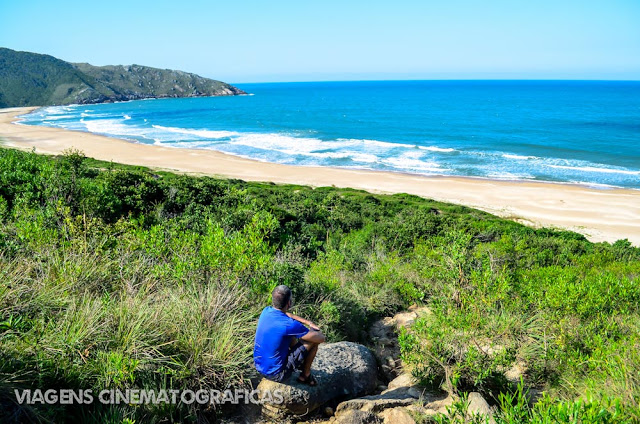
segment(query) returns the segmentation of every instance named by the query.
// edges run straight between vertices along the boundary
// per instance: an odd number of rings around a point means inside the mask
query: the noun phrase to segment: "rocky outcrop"
[[[375,356],[361,345],[345,342],[321,346],[312,371],[320,384],[315,388],[296,383],[296,374],[283,384],[262,380],[258,387],[259,390],[280,390],[284,395],[284,403],[263,405],[263,414],[279,422],[284,416],[293,414],[312,418],[307,414],[325,403],[330,402],[322,411],[328,422],[336,424],[414,424],[448,412],[454,403],[461,400],[457,395],[439,391],[430,391],[420,387],[410,372],[401,363],[397,336],[401,328],[411,332],[411,327],[418,317],[430,315],[431,311],[427,308],[412,307],[409,311],[385,318],[375,323],[370,330]],[[480,415],[489,423],[494,423],[493,410],[480,393],[472,392],[467,396],[466,415],[470,421],[474,415]],[[379,377],[385,379],[387,385],[382,385],[376,378],[376,358],[384,371]],[[311,418],[313,423],[321,422]],[[377,386],[376,394],[371,394]]]
[[[392,424],[400,423],[407,424],[415,424],[412,414],[423,418],[435,416],[439,414],[447,414],[448,410],[458,398],[444,393],[440,394],[429,392],[422,392],[417,398],[410,395],[409,387],[403,386],[388,390],[380,395],[370,396],[354,399],[340,403],[337,408],[332,422],[339,424],[367,424],[371,423]],[[478,415],[489,424],[494,424],[493,410],[479,393],[473,392],[468,395],[466,407],[466,415],[470,420]]]
[[[374,323],[369,331],[369,335],[373,343],[373,350],[381,366],[381,373],[386,381],[392,380],[403,372],[403,365],[400,359],[400,349],[398,343],[398,333],[401,328],[409,328],[419,316],[428,315],[432,312],[426,307],[418,307],[412,306],[408,311],[399,313],[391,317],[386,317]]]
[[[263,379],[257,387],[263,393],[274,393],[275,389],[282,393],[283,402],[279,403],[273,402],[263,404],[263,413],[268,416],[274,418],[282,417],[286,415],[305,415],[330,401],[335,400],[349,399],[371,393],[376,387],[377,364],[373,354],[364,346],[349,342],[341,342],[320,345],[312,367],[312,373],[316,378],[319,385],[312,387],[297,382],[298,373],[294,373],[288,380],[282,383],[278,383]]]
[[[369,334],[373,343],[373,349],[377,359],[381,366],[381,377],[389,383],[385,386],[379,386],[380,394],[362,397],[345,401],[337,406],[332,422],[339,424],[366,424],[370,423],[391,424],[415,424],[412,414],[424,417],[433,416],[447,412],[447,408],[454,403],[455,398],[445,393],[425,391],[419,386],[409,371],[405,369],[400,358],[400,351],[397,338],[401,329],[409,330],[418,317],[430,314],[430,310],[426,308],[411,307],[409,311],[400,313],[392,317],[387,317],[376,322],[371,328]]]
[[[75,63],[73,67],[96,80],[113,93],[109,96],[111,101],[134,100],[148,98],[222,96],[246,94],[244,91],[223,82],[202,77],[198,75],[177,70],[159,69],[140,65],[116,66],[109,65],[99,67],[84,63]],[[88,98],[86,102],[91,103],[92,99]]]

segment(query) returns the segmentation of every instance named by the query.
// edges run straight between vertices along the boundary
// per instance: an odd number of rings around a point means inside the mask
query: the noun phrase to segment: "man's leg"
[[[302,365],[302,370],[301,376],[303,379],[307,379],[311,372],[311,366],[317,352],[319,344],[314,343],[306,341],[301,341],[307,351],[308,352],[306,356]]]

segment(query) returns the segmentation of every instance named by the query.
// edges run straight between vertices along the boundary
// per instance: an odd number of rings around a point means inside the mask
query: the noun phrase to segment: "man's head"
[[[279,285],[273,290],[272,295],[272,301],[273,307],[282,311],[286,311],[290,306],[290,302],[292,297],[292,293],[289,287],[285,285]]]

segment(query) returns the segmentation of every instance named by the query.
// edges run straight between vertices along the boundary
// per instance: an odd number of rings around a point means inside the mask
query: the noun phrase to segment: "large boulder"
[[[287,415],[304,415],[332,400],[343,400],[365,395],[374,391],[376,387],[377,365],[374,355],[364,346],[350,342],[340,342],[331,344],[321,344],[312,366],[312,372],[318,382],[317,386],[313,387],[297,382],[299,372],[295,372],[289,379],[279,384],[264,378],[257,387],[263,400],[273,398],[273,402],[266,401],[263,405],[263,414],[275,418]],[[279,396],[272,396],[277,390],[282,396],[282,403]]]

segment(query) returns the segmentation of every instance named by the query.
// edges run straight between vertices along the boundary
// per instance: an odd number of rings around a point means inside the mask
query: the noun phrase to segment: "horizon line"
[[[239,84],[285,84],[308,83],[325,83],[360,82],[432,82],[436,81],[465,82],[511,81],[516,82],[640,82],[640,79],[594,79],[584,78],[580,79],[560,78],[533,78],[529,79],[525,78],[442,78],[420,79],[411,78],[409,79],[352,79],[320,80],[281,81],[261,81],[239,82],[227,82],[232,85]]]

